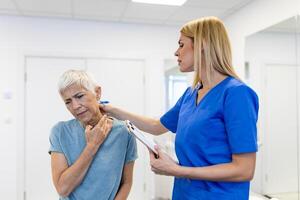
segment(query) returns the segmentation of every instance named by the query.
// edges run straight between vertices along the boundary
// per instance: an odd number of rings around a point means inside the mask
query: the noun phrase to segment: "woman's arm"
[[[179,177],[183,177],[193,179],[205,180],[212,181],[226,181],[233,182],[248,181],[252,179],[254,174],[256,158],[256,153],[252,153],[234,154],[232,156],[232,162],[203,167],[188,167],[180,166],[176,163],[165,153],[158,149],[159,155],[158,159],[155,158],[153,153],[150,151],[150,161],[152,169],[155,173],[160,174]]]
[[[126,164],[125,165],[123,171],[121,183],[120,187],[116,196],[115,200],[126,200],[128,196],[132,185],[134,161],[133,161]]]
[[[232,163],[220,164],[204,167],[180,167],[176,173],[176,176],[180,177],[184,177],[192,179],[197,179],[213,181],[227,181],[234,182],[249,181],[253,179],[255,168],[256,153],[246,153],[242,154],[236,154],[232,155]]]
[[[129,120],[136,126],[141,130],[152,134],[155,135],[160,135],[168,131],[168,129],[163,126],[160,122],[159,120],[142,116],[131,113],[116,107],[114,107],[110,105],[105,105],[101,104],[100,107],[100,109],[104,110],[104,112],[106,112],[116,118],[122,120]]]
[[[51,152],[51,159],[52,177],[54,185],[59,195],[63,197],[67,197],[82,181],[93,159],[99,148],[106,138],[111,129],[112,125],[112,121],[103,116],[96,126],[92,128],[92,127],[88,125],[85,130],[87,144],[83,151],[79,157],[75,162],[75,163],[70,166],[68,166],[65,156],[61,153]]]
[[[60,196],[65,197],[69,196],[70,193],[80,184],[84,177],[93,159],[95,152],[95,150],[89,147],[86,147],[78,159],[73,165],[69,167],[66,160],[65,156],[61,153],[52,152],[51,155],[52,180],[57,191]]]

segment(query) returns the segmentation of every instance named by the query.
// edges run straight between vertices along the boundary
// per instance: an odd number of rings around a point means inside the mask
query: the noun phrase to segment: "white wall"
[[[178,33],[178,27],[109,23],[105,23],[85,21],[77,21],[58,19],[36,18],[30,18],[7,16],[0,16],[0,72],[1,76],[0,81],[0,132],[2,137],[0,141],[0,157],[1,161],[0,170],[0,189],[1,199],[11,199],[9,200],[21,199],[22,184],[23,180],[21,175],[23,168],[23,162],[20,155],[23,151],[22,146],[24,123],[23,119],[24,111],[23,101],[24,99],[24,86],[23,82],[24,60],[24,55],[67,56],[73,56],[125,58],[141,58],[146,60],[146,114],[150,116],[160,116],[164,110],[165,103],[164,96],[164,59],[172,59],[174,51],[177,47]],[[46,100],[41,97],[41,102]]]
[[[233,63],[239,74],[244,77],[245,47],[245,41],[247,37],[264,29],[296,15],[300,13],[300,0],[253,0],[251,3],[229,16],[224,21],[229,33],[229,37],[231,38],[233,54]],[[247,59],[256,58],[256,62],[261,62],[263,60],[274,60],[274,58],[281,58],[288,63],[295,61],[295,52],[292,52],[291,43],[291,38],[282,35],[277,37],[262,35],[255,38],[250,39],[252,43],[251,45],[247,41],[247,51],[252,55]],[[254,67],[255,64],[251,64],[250,69],[252,74],[251,76],[250,85],[257,91],[259,96],[261,96],[261,84],[262,77],[258,67]],[[256,179],[252,186],[254,190],[261,192],[262,188],[261,174],[261,156],[259,152],[255,178]],[[274,39],[282,41],[279,45],[271,39]],[[263,131],[259,126],[259,132]],[[263,117],[260,112],[259,118]]]
[[[300,0],[253,0],[251,3],[235,12],[224,20],[225,24],[228,29],[229,34],[231,39],[233,52],[233,62],[239,74],[243,77],[244,73],[244,67],[243,69],[245,58],[244,59],[245,48],[245,38],[250,35],[254,33],[258,32],[268,27],[278,23],[295,15],[300,12]]]
[[[291,33],[282,33],[268,32],[266,33],[258,33],[250,36],[246,38],[245,47],[245,57],[246,61],[250,63],[250,78],[249,83],[255,88],[260,98],[260,114],[258,130],[259,140],[262,144],[257,155],[257,162],[255,176],[252,182],[252,189],[259,193],[263,193],[263,183],[264,173],[266,168],[265,147],[265,143],[264,136],[266,124],[266,117],[265,102],[263,90],[265,78],[264,69],[267,64],[296,65],[296,53],[295,34]],[[294,163],[295,158],[291,157],[289,159],[288,155],[292,152],[271,152],[275,156],[284,153],[287,155],[285,162]],[[289,176],[289,173],[294,173],[294,171],[289,171],[285,172],[286,176]],[[288,145],[287,147],[281,147],[288,150]],[[286,124],[283,120],[281,124]],[[281,145],[287,145],[289,144],[283,143]],[[291,176],[295,176],[295,174],[291,174]]]

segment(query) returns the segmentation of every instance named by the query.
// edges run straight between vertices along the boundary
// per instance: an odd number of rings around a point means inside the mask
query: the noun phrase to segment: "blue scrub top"
[[[177,102],[175,106],[162,116],[160,120],[165,127],[176,134],[175,145],[175,151],[181,166],[196,167],[200,167],[214,165],[224,163],[230,163],[232,160],[232,154],[248,153],[257,151],[257,131],[256,124],[258,116],[258,98],[255,92],[242,82],[232,77],[227,77],[207,93],[197,105],[197,94],[200,87],[193,88],[189,87]],[[175,178],[172,200],[245,200],[249,199],[249,181],[243,182],[219,182],[207,181],[184,178]]]

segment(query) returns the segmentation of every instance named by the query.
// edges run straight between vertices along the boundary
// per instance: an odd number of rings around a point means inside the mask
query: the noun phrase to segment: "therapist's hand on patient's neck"
[[[87,147],[91,149],[93,154],[95,154],[98,150],[101,145],[105,140],[110,131],[111,130],[113,121],[105,115],[104,114],[97,124],[93,127],[91,125],[87,125],[85,129],[85,133],[87,145]]]
[[[113,114],[111,113],[114,107],[112,105],[108,104],[99,104],[99,108],[102,114],[109,114],[107,115]]]

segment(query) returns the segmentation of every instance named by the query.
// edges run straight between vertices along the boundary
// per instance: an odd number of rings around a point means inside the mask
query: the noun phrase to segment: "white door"
[[[84,59],[50,58],[40,58],[34,57],[26,59],[26,70],[27,76],[25,96],[25,174],[25,183],[26,199],[33,200],[38,200],[43,199],[48,200],[59,199],[51,180],[50,157],[47,153],[49,146],[49,135],[51,127],[59,121],[71,119],[72,117],[66,109],[57,91],[57,82],[60,75],[66,70],[71,68],[84,69],[87,63],[88,71],[92,73],[97,81],[102,87],[102,100],[108,100],[113,104],[139,114],[144,114],[144,62],[139,60],[94,59],[87,59],[87,62]],[[148,173],[148,178],[150,173],[148,154],[145,147],[138,143],[139,158],[135,165],[133,187],[131,191],[129,199],[135,200],[140,199],[151,199],[145,195],[146,185],[151,185],[150,180],[145,181]]]
[[[59,76],[66,70],[71,68],[84,69],[85,63],[83,59],[51,58],[45,58],[31,57],[26,59],[26,66],[27,80],[25,84],[25,141],[24,145],[25,165],[25,183],[26,199],[31,200],[54,200],[59,198],[53,186],[51,177],[50,156],[47,152],[49,148],[49,136],[51,127],[59,121],[70,119],[72,117],[66,109],[57,91],[57,84]]]
[[[266,113],[266,122],[265,120],[266,129],[264,141],[264,156],[263,161],[264,175],[263,179],[264,184],[263,191],[266,194],[293,192],[297,192],[298,188],[297,159],[298,159],[297,152],[297,95],[297,85],[296,76],[297,72],[295,66],[287,65],[268,65],[266,66],[265,97],[264,106]]]
[[[102,88],[102,100],[109,100],[114,105],[127,110],[131,112],[143,115],[144,113],[145,98],[144,75],[144,62],[140,60],[111,59],[88,59],[87,64],[87,69],[94,77],[101,86]],[[133,181],[133,185],[130,194],[129,199],[134,200],[145,199],[150,199],[150,197],[146,197],[146,186],[151,185],[150,180],[146,179],[147,175],[146,173],[150,174],[149,162],[147,150],[141,143],[137,142],[138,150],[138,158],[135,163]]]

